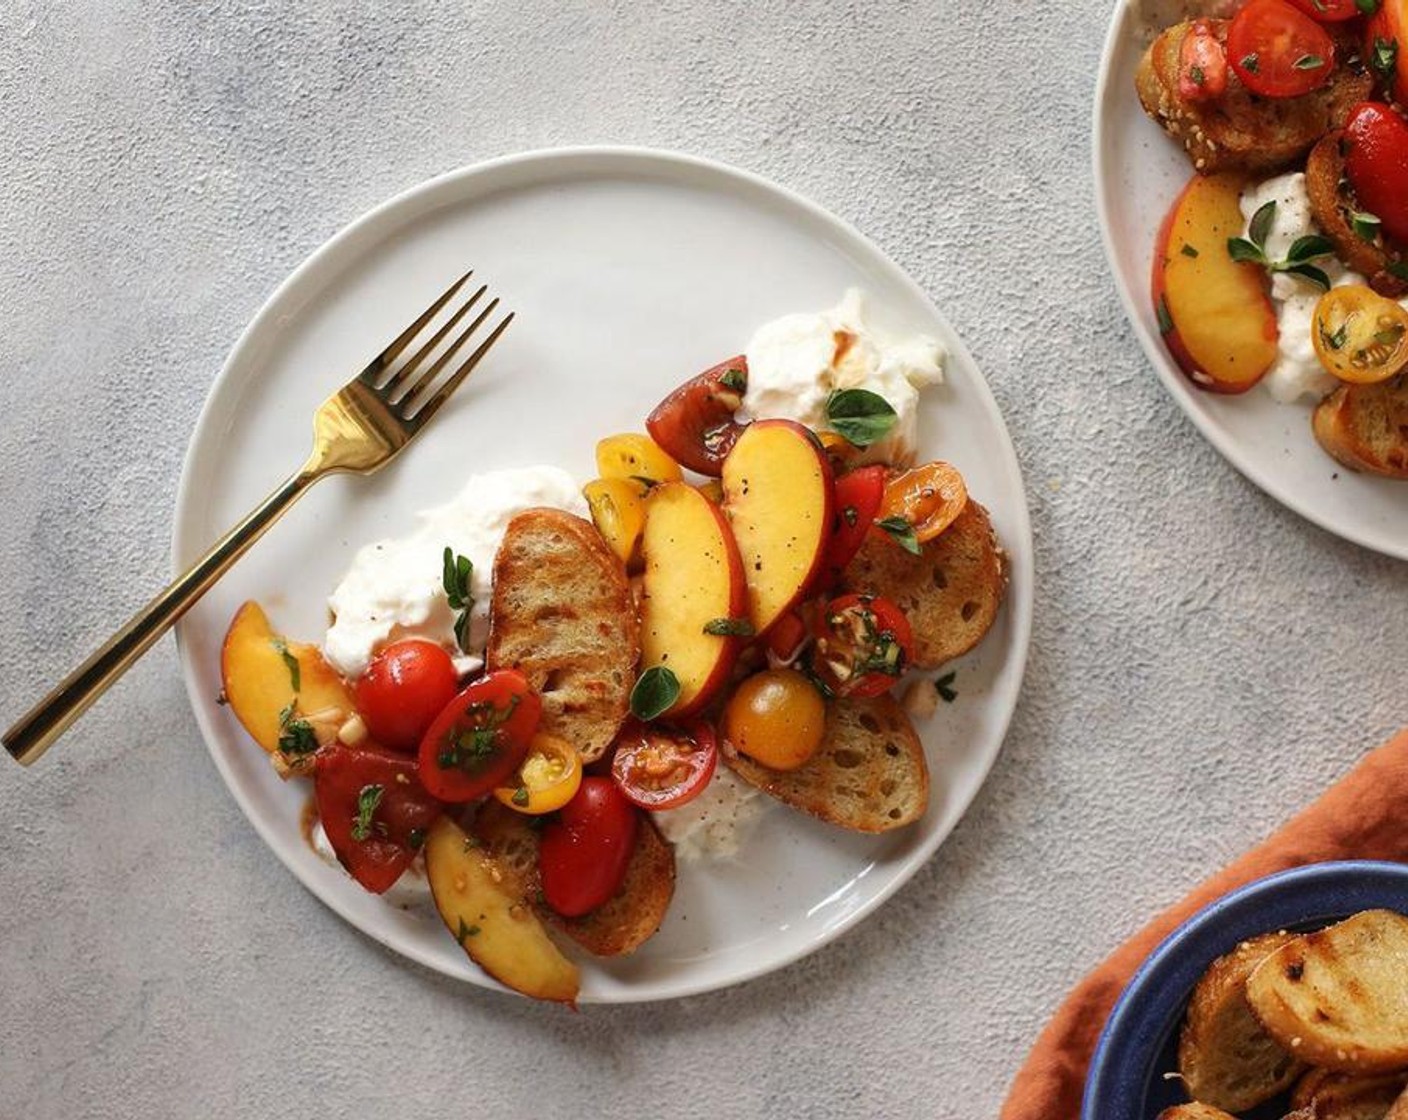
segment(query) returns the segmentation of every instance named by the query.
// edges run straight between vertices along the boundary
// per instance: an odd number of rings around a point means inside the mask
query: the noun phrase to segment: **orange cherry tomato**
[[[877,519],[901,518],[913,527],[918,542],[922,544],[939,536],[962,512],[968,501],[966,486],[960,472],[949,463],[933,462],[896,474],[886,484]]]
[[[1351,384],[1371,384],[1387,380],[1408,367],[1408,310],[1362,285],[1346,285],[1333,289],[1322,296],[1316,307],[1311,330],[1313,345],[1322,365],[1337,378]]]
[[[724,711],[723,732],[728,742],[737,750],[770,769],[791,770],[801,766],[815,754],[823,739],[825,727],[825,703],[815,686],[795,669],[764,670],[745,679],[734,692]]]
[[[495,798],[507,807],[529,815],[540,815],[557,810],[573,798],[581,784],[583,773],[581,758],[575,748],[565,740],[542,732],[534,735],[516,776],[510,784],[496,787],[493,792]]]

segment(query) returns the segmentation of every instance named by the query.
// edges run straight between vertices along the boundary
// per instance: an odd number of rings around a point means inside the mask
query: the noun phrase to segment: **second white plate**
[[[1141,24],[1136,0],[1119,0],[1105,45],[1094,117],[1094,162],[1097,205],[1104,244],[1124,306],[1147,357],[1170,393],[1208,440],[1254,484],[1297,513],[1338,536],[1394,557],[1408,560],[1408,483],[1361,475],[1342,467],[1321,449],[1311,433],[1309,405],[1281,405],[1259,386],[1237,397],[1198,391],[1178,368],[1161,342],[1150,293],[1153,254],[1159,224],[1193,171],[1182,151],[1143,113],[1133,88],[1135,71],[1149,36]]]
[[[830,307],[849,285],[865,288],[881,326],[929,332],[949,347],[948,382],[921,406],[921,452],[954,461],[993,517],[1012,559],[1011,593],[997,625],[980,648],[956,666],[958,698],[921,729],[934,779],[931,809],[920,825],[878,839],[845,834],[780,808],[765,815],[737,862],[681,865],[676,896],[663,930],[630,959],[584,960],[582,1000],[617,1002],[673,997],[720,987],[776,968],[835,938],[889,896],[929,858],[968,806],[996,758],[1018,695],[1030,633],[1032,600],[1031,532],[1016,458],[991,394],[960,340],[917,286],[858,232],[799,197],[752,176],[697,159],[635,150],[591,149],[529,154],[450,174],[393,199],[339,234],[293,274],[252,321],[211,391],[187,456],[177,508],[173,559],[181,569],[302,460],[315,407],[465,268],[472,266],[519,316],[501,344],[406,456],[372,479],[340,478],[320,483],[182,622],[179,633],[188,691],[215,762],[239,804],[273,851],[323,902],[369,935],[428,967],[492,987],[430,912],[396,910],[317,858],[299,834],[306,786],[278,781],[265,756],[218,701],[220,643],[230,617],[245,598],[263,601],[276,625],[295,637],[318,641],[326,624],[326,598],[361,543],[408,531],[415,511],[446,501],[475,470],[555,463],[585,480],[592,476],[595,440],[613,432],[639,430],[650,408],[680,381],[742,348],[755,326],[782,313]]]

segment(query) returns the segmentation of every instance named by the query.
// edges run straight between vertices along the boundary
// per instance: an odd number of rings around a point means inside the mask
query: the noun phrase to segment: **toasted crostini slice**
[[[1331,392],[1314,410],[1312,421],[1314,435],[1324,450],[1343,465],[1351,469],[1395,479],[1408,479],[1408,373],[1377,384],[1365,385],[1344,385]]]

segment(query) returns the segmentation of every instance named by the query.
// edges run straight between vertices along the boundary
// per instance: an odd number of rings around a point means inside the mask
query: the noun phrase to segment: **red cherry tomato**
[[[1226,53],[1210,21],[1198,18],[1193,23],[1181,44],[1178,73],[1178,93],[1183,100],[1195,102],[1216,100],[1226,92],[1228,73]]]
[[[638,811],[608,777],[585,777],[576,795],[543,830],[539,851],[539,868],[544,901],[557,912],[568,917],[582,916],[609,901],[620,888],[635,849],[639,820]]]
[[[619,737],[612,764],[612,774],[617,786],[627,799],[639,807],[652,810],[676,808],[695,798],[707,787],[715,772],[718,755],[714,731],[708,723],[698,720],[679,730],[631,725]]]
[[[873,596],[850,594],[832,600],[818,618],[811,660],[813,672],[838,696],[864,698],[878,696],[891,688],[912,660],[914,648],[912,630],[902,610],[887,599]]]
[[[1289,0],[1296,7],[1320,23],[1330,23],[1350,20],[1362,14],[1355,0]]]
[[[1251,92],[1268,97],[1295,97],[1312,91],[1328,83],[1334,68],[1335,58],[1334,42],[1324,28],[1285,0],[1251,0],[1234,18],[1228,31],[1226,53],[1237,75]]]
[[[1364,101],[1352,111],[1345,127],[1346,172],[1361,208],[1379,217],[1386,237],[1408,246],[1408,121],[1387,105]]]
[[[1390,97],[1401,104],[1408,104],[1408,0],[1384,0],[1379,10],[1367,24],[1363,56],[1368,61],[1370,70],[1381,80]]]
[[[846,566],[856,554],[878,514],[885,490],[886,468],[879,464],[856,469],[840,476],[835,482],[835,510],[832,535],[828,546],[823,568],[827,587],[838,582]]]
[[[684,467],[708,476],[719,477],[723,460],[744,428],[733,419],[740,406],[747,382],[747,365],[745,356],[737,356],[719,364],[686,382],[664,399],[646,419],[647,430],[657,445]]]
[[[420,743],[418,755],[419,776],[426,789],[445,802],[465,802],[489,793],[513,774],[526,755],[541,714],[541,701],[531,692],[527,679],[515,670],[500,670],[482,677],[454,697],[433,722]]]
[[[317,753],[314,770],[315,799],[321,823],[340,862],[363,887],[373,893],[381,894],[397,881],[422,845],[427,831],[440,815],[442,806],[421,786],[415,760],[377,747],[352,748],[335,742]]]
[[[449,654],[438,645],[424,640],[410,639],[393,643],[377,654],[355,686],[356,705],[373,740],[394,750],[410,753],[415,751],[429,725],[454,697],[458,689],[458,675]]]

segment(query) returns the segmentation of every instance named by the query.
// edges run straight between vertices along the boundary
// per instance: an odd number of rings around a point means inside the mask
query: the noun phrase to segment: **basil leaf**
[[[1263,247],[1272,228],[1276,214],[1277,204],[1273,199],[1262,205],[1254,214],[1249,224],[1249,239],[1259,248]]]
[[[914,528],[905,518],[897,516],[876,521],[876,526],[883,530],[898,544],[908,552],[915,555],[920,555],[921,549]]]
[[[1174,330],[1174,325],[1165,297],[1161,295],[1155,304],[1156,317],[1161,334],[1168,335]]]
[[[1310,264],[1298,264],[1281,269],[1282,272],[1298,275],[1321,287],[1326,291],[1330,290],[1331,282],[1328,276],[1322,269]]]
[[[951,672],[935,680],[935,687],[940,696],[945,703],[951,703],[957,698],[958,694],[952,686],[956,676],[956,672]]]
[[[1351,213],[1350,217],[1353,230],[1361,240],[1372,243],[1376,241],[1381,227],[1381,219],[1372,213],[1355,211]]]
[[[280,655],[289,673],[292,690],[296,693],[301,692],[301,667],[299,662],[289,649],[285,641],[280,638],[272,639],[273,646]]]
[[[826,401],[826,414],[830,426],[855,447],[867,447],[884,438],[897,422],[897,414],[889,402],[877,394],[865,389],[846,389],[832,392]]]
[[[1364,15],[1371,16],[1377,13],[1380,0],[1356,0],[1356,7]]]
[[[1391,78],[1395,75],[1399,46],[1397,40],[1391,37],[1385,38],[1376,36],[1373,45],[1373,50],[1370,62],[1372,68],[1382,76]]]
[[[1325,61],[1323,57],[1310,54],[1305,54],[1296,59],[1293,65],[1294,69],[1305,71],[1312,70],[1324,67]]]
[[[1291,246],[1285,263],[1293,265],[1305,263],[1320,257],[1332,254],[1334,250],[1333,244],[1325,237],[1318,235],[1307,235],[1296,239]]]
[[[631,691],[630,706],[632,713],[639,719],[646,721],[655,719],[669,709],[679,697],[681,689],[679,680],[669,668],[662,666],[653,666],[642,673]]]
[[[1260,246],[1244,238],[1229,238],[1227,242],[1227,248],[1229,255],[1234,261],[1255,263],[1265,265],[1267,261],[1264,252]]]
[[[754,635],[756,631],[749,619],[741,618],[719,617],[706,622],[703,627],[703,633],[714,636],[739,636],[750,637]]]

